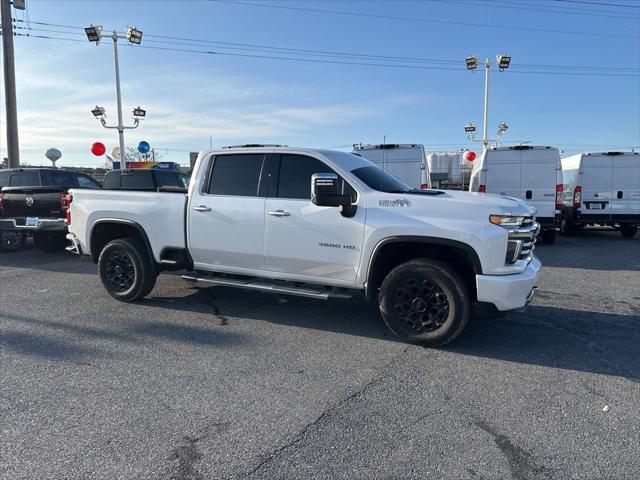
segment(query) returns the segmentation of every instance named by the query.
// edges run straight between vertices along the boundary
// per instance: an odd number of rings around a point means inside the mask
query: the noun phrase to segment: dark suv
[[[66,213],[68,206],[66,199],[69,188],[86,188],[97,189],[101,188],[101,184],[88,175],[79,172],[54,168],[21,168],[0,170],[0,251],[17,251],[24,245],[27,235],[32,235],[35,243],[42,251],[49,252],[63,250],[67,244],[66,237],[67,230]]]

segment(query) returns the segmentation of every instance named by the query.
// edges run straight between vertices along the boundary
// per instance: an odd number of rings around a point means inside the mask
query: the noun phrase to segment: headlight
[[[490,215],[489,219],[490,223],[501,226],[506,227],[517,227],[522,226],[524,221],[525,217],[521,216],[499,215]]]

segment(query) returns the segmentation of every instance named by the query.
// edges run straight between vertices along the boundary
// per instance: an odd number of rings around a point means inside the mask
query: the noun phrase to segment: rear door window
[[[43,176],[43,182],[46,186],[50,186],[64,188],[68,189],[75,187],[73,176],[70,172],[62,170],[49,170],[42,172]]]
[[[121,171],[113,171],[107,173],[103,181],[103,189],[116,189],[120,188],[120,183]]]
[[[99,183],[97,181],[90,177],[83,175],[76,175],[76,180],[79,188],[101,188]]]
[[[213,160],[213,164],[207,193],[215,195],[229,195],[236,196],[257,197],[263,168],[264,158],[264,154],[231,154],[216,156]]]

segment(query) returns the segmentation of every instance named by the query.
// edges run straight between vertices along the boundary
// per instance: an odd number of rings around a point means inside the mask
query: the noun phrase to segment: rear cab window
[[[128,172],[126,171],[121,173],[120,182],[120,189],[143,190],[154,190],[155,188],[154,182],[151,170],[140,170],[133,172]]]

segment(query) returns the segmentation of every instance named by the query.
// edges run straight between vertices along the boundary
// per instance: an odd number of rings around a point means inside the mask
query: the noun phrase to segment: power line
[[[416,69],[423,70],[433,70],[466,71],[464,67],[455,67],[424,65],[404,64],[393,63],[357,62],[338,60],[319,59],[298,57],[285,57],[276,55],[248,54],[215,51],[211,50],[197,50],[193,49],[143,45],[136,45],[135,48],[144,48],[165,51],[170,51],[188,53],[262,59],[270,60],[291,61],[309,63],[331,64],[361,66],[368,66],[388,68]],[[590,76],[619,77],[640,77],[640,74],[611,72],[573,72],[551,71],[514,71],[510,73],[520,74],[549,75]],[[18,34],[19,36],[43,39],[60,40],[85,43],[83,40],[48,36],[42,35]]]
[[[562,3],[581,4],[591,5],[606,6],[625,8],[631,8],[640,9],[640,5],[629,5],[613,3],[599,2],[588,1],[582,0],[547,0],[550,1]]]
[[[170,36],[146,34],[144,38],[151,38],[146,42],[174,45],[181,47],[193,47],[200,48],[213,47],[217,50],[209,52],[213,54],[222,54],[229,53],[220,51],[225,49],[246,51],[263,55],[268,54],[275,55],[279,58],[284,55],[302,57],[325,57],[336,60],[360,60],[378,63],[395,63],[428,65],[433,64],[440,66],[456,67],[462,64],[460,60],[453,60],[391,55],[379,55],[353,52],[307,49],[275,46],[271,45],[238,43]],[[545,70],[564,70],[631,73],[640,72],[640,68],[626,67],[560,65],[524,64],[514,63],[510,66],[518,70],[524,69]],[[73,32],[17,26],[16,28],[31,31],[39,31],[69,35],[77,35]],[[191,49],[176,49],[176,51],[194,51]],[[37,22],[41,25],[48,25],[44,22]],[[451,68],[455,71],[460,68]]]
[[[583,36],[599,36],[617,38],[640,38],[640,36],[588,31],[580,31],[564,30],[518,26],[498,25],[494,24],[490,25],[475,23],[423,18],[419,17],[396,16],[358,12],[322,9],[284,5],[277,5],[262,3],[255,3],[243,1],[227,0],[210,0],[214,2],[240,6],[250,6],[264,8],[270,8],[302,12],[327,14],[369,18],[406,21],[443,24],[461,26],[468,26],[482,28],[515,30],[520,31],[531,31],[547,33],[555,33],[576,35]]]
[[[615,18],[625,20],[635,20],[639,17],[632,12],[618,13],[613,11],[598,9],[591,9],[577,8],[539,4],[533,3],[527,3],[523,5],[523,1],[495,0],[424,0],[430,2],[434,2],[446,4],[450,6],[451,4],[465,6],[488,7],[524,11],[530,11],[569,15],[582,15]]]

